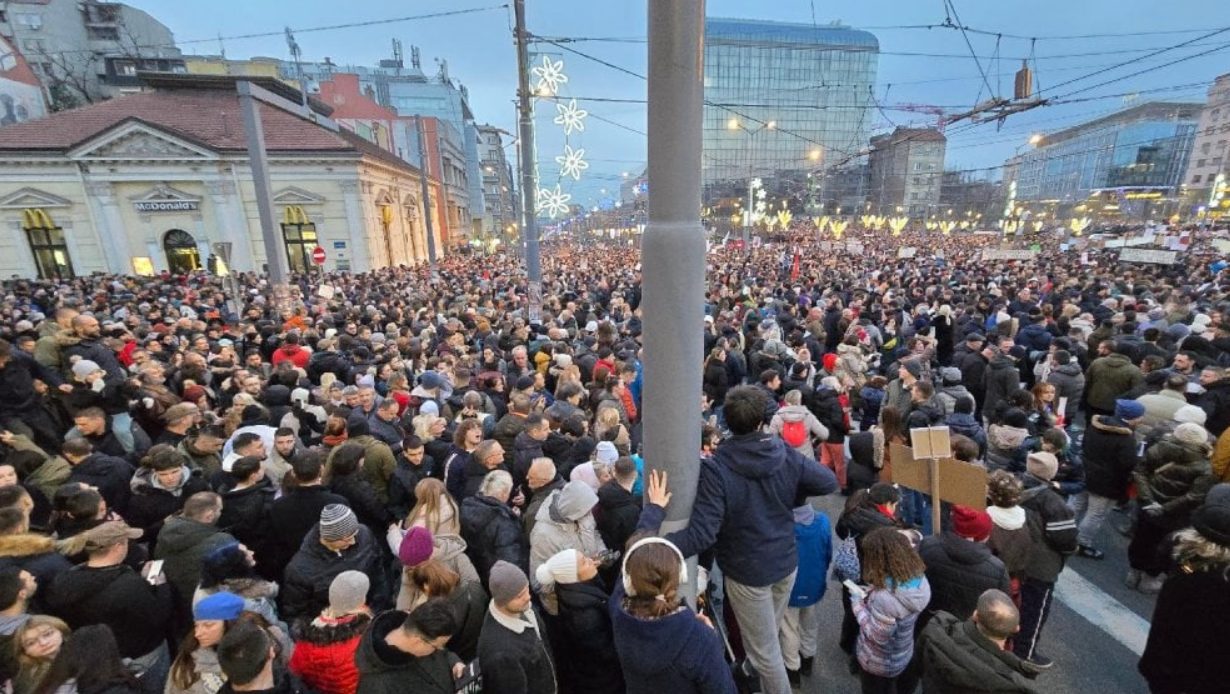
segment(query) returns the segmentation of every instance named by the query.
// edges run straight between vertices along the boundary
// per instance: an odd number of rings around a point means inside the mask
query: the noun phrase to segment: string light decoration
[[[569,212],[569,202],[572,196],[570,194],[562,192],[558,183],[551,189],[542,188],[538,191],[537,198],[537,206],[552,219],[565,215]]]
[[[556,107],[558,114],[553,120],[554,123],[562,126],[566,135],[571,135],[574,131],[583,132],[585,128],[584,119],[589,115],[586,110],[579,108],[575,99],[571,99],[566,103],[557,103]]]
[[[550,56],[543,55],[541,65],[531,68],[531,74],[536,78],[535,93],[540,96],[553,96],[558,93],[560,86],[568,82],[568,77],[563,71],[564,65],[563,60],[553,61]]]
[[[582,172],[590,166],[584,159],[585,149],[574,149],[569,145],[565,144],[563,155],[555,157],[555,161],[560,165],[560,176],[570,176],[575,180],[579,180]]]
[[[538,206],[542,213],[552,219],[568,215],[572,194],[563,190],[566,183],[580,181],[583,173],[590,165],[584,158],[585,150],[574,138],[584,132],[588,111],[580,107],[576,98],[563,98],[560,94],[561,89],[570,82],[562,59],[556,59],[548,55],[542,55],[540,60],[531,70],[535,83],[534,95],[539,99],[554,100],[555,114],[551,121],[562,129],[564,137],[563,152],[553,158],[558,167],[554,186],[542,184],[537,193]],[[536,157],[536,161],[542,162],[542,157]]]

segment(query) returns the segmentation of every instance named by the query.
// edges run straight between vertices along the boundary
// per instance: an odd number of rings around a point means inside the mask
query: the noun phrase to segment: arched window
[[[42,279],[68,279],[74,276],[72,265],[62,228],[51,219],[50,215],[41,209],[25,209],[23,213],[22,227],[26,232],[31,252],[34,258],[38,275]]]
[[[178,229],[172,229],[165,234],[163,244],[169,270],[174,274],[184,274],[192,272],[201,267],[200,254],[194,237],[185,231]]]

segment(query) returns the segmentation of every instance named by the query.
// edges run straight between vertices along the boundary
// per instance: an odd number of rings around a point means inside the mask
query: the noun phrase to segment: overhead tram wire
[[[1196,38],[1169,47],[1165,47],[1141,56],[1068,80],[1050,86],[1049,89],[1053,92],[1058,89],[1122,67],[1130,65],[1160,54],[1175,50],[1189,45],[1230,31],[1230,26],[1214,30]],[[1173,64],[1173,62],[1157,66],[1150,69],[1156,69]],[[1226,47],[1225,43],[1213,50],[1219,50]],[[1143,73],[1135,73],[1131,76]],[[1189,57],[1198,57],[1198,55]]]

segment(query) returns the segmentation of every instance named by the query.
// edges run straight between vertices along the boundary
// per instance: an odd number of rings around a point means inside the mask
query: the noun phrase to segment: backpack
[[[793,448],[797,448],[805,444],[808,440],[808,430],[806,425],[802,419],[792,421],[784,421],[781,430],[780,435],[786,444]]]

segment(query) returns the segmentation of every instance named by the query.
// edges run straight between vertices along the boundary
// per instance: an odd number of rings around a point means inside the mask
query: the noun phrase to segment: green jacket
[[[356,443],[364,448],[363,470],[383,505],[388,503],[388,493],[389,481],[396,467],[396,460],[390,447],[386,444],[370,435],[361,435],[348,440],[348,442]],[[339,449],[336,447],[331,450],[326,464],[331,465],[334,453]]]
[[[1144,379],[1142,372],[1125,355],[1112,354],[1094,360],[1088,370],[1086,381],[1086,400],[1091,406],[1106,411],[1114,411],[1115,400],[1142,383]]]

